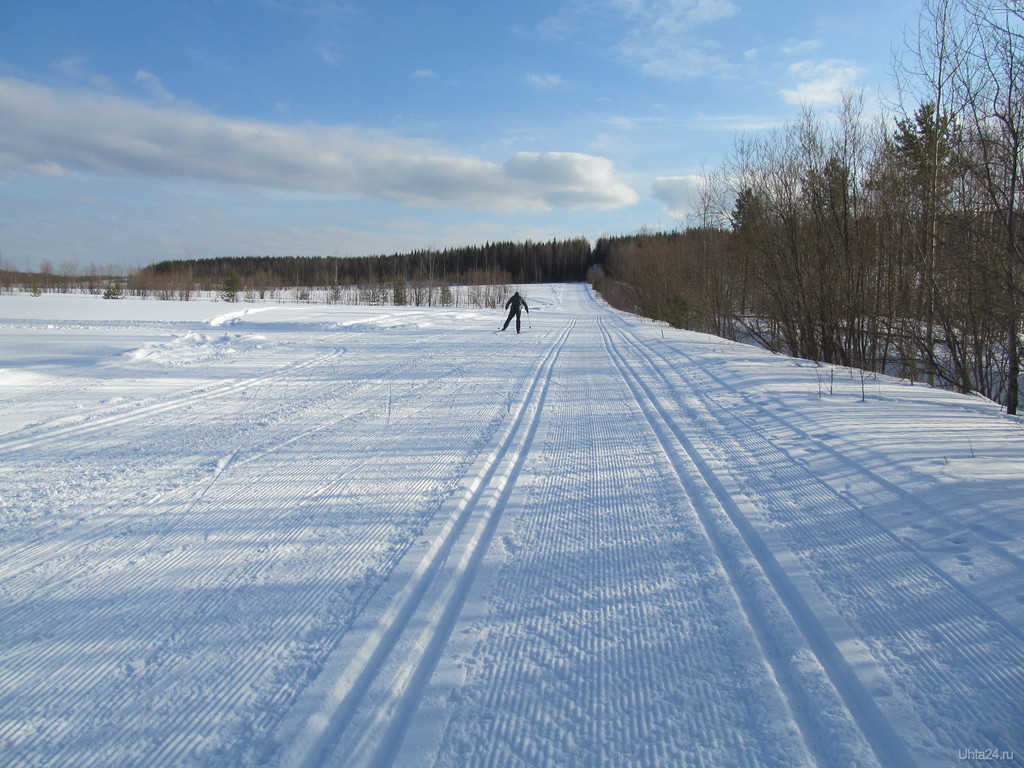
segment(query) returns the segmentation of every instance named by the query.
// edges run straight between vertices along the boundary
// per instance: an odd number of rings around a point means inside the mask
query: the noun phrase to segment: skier
[[[524,308],[529,315],[529,309],[525,301],[517,291],[505,304],[505,309],[510,309],[509,314],[504,324],[500,330],[505,331],[514,316],[516,320],[516,332],[521,334],[521,312]]]

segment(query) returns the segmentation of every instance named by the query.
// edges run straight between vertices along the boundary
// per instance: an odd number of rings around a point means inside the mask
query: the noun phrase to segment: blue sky
[[[862,88],[869,106],[890,83],[891,52],[916,22],[919,0],[808,1],[700,0],[452,0],[161,0],[3,0],[0,4],[0,261],[16,268],[101,265],[140,266],[167,258],[205,258],[247,254],[363,255],[511,240],[588,237],[674,227],[684,220],[692,178],[723,163],[740,133],[765,130],[796,118],[803,103],[826,115],[844,88]]]

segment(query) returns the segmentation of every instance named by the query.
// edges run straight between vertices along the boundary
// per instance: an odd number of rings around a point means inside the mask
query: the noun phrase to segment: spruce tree
[[[226,302],[237,302],[239,293],[241,289],[241,279],[238,273],[234,269],[224,281],[221,292],[221,298]]]

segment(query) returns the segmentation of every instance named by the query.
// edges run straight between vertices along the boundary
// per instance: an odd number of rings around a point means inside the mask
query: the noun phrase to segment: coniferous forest
[[[246,287],[259,291],[291,287],[369,286],[403,280],[410,285],[470,284],[572,282],[585,280],[591,257],[591,247],[585,237],[562,241],[513,243],[505,242],[441,250],[428,250],[384,256],[338,257],[300,257],[260,256],[161,262],[140,270],[133,279],[154,291],[168,285],[176,287],[188,283],[199,289],[216,289],[234,271]]]

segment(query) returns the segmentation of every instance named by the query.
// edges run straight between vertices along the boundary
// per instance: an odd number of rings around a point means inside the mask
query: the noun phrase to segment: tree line
[[[309,257],[253,256],[212,259],[163,261],[141,269],[131,277],[132,288],[155,292],[180,292],[186,285],[195,290],[218,291],[232,274],[237,275],[242,289],[262,293],[269,290],[299,286],[311,288],[365,286],[402,287],[397,295],[403,298],[423,292],[426,304],[434,303],[432,297],[442,286],[454,284],[476,285],[580,281],[585,280],[591,257],[590,241],[580,238],[542,242],[500,242],[440,250],[424,250],[403,254],[350,257]]]
[[[79,267],[74,261],[70,261],[56,268],[46,259],[42,260],[38,271],[20,270],[0,258],[0,293],[8,293],[23,291],[38,295],[43,293],[83,291],[99,295],[116,279],[122,274],[123,270],[111,265],[101,266],[93,264],[85,268]]]
[[[678,325],[753,342],[802,358],[888,373],[986,395],[1016,414],[1019,402],[1021,312],[1024,307],[1021,216],[1024,161],[1024,6],[1014,0],[929,0],[923,5],[919,28],[897,63],[897,86],[908,108],[876,121],[866,119],[861,98],[849,93],[836,113],[822,117],[807,109],[798,120],[767,134],[740,137],[732,157],[704,176],[694,215],[684,231],[602,239],[595,245],[596,283],[614,304]]]
[[[585,281],[591,258],[591,245],[585,237],[543,242],[489,242],[483,245],[395,254],[348,257],[332,256],[248,256],[187,260],[167,260],[127,271],[111,266],[80,269],[73,262],[56,269],[45,259],[39,272],[19,271],[0,261],[0,292],[26,291],[34,294],[80,291],[112,297],[133,296],[185,301],[202,292],[230,300],[288,296],[300,301],[321,300],[336,303],[342,299],[372,304],[385,303],[427,305],[467,302],[472,306],[492,306],[503,287],[513,284]]]

